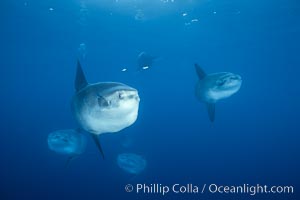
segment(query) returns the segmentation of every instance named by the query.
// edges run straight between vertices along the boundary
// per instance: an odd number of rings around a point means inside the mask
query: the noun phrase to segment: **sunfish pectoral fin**
[[[106,107],[110,105],[109,101],[108,101],[102,96],[98,96],[97,100],[98,98],[98,102],[99,106],[104,107]]]
[[[202,68],[196,63],[195,62],[195,66],[196,72],[200,80],[204,79],[206,75],[206,74]]]
[[[78,91],[83,88],[87,86],[88,84],[88,82],[87,82],[83,71],[79,60],[77,62],[77,68],[75,82],[75,87],[76,91]]]
[[[211,122],[214,122],[215,118],[215,103],[207,103],[207,107],[209,118]]]
[[[103,158],[104,159],[105,159],[104,155],[100,142],[98,135],[94,134],[91,134],[93,139],[95,143]]]

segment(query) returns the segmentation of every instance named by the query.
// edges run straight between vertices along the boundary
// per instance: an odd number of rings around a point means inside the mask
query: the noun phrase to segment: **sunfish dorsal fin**
[[[100,143],[98,135],[92,134],[91,133],[93,140],[94,138],[94,141],[103,158],[104,159],[105,159],[103,151]]]
[[[80,63],[78,59],[77,64],[77,68],[75,82],[75,87],[76,91],[78,91],[87,86],[88,84],[86,80],[85,76]]]
[[[196,72],[200,80],[204,79],[206,76],[206,74],[202,68],[196,63],[195,62],[195,66]]]
[[[215,103],[207,103],[207,107],[209,118],[211,122],[214,122],[215,118]]]

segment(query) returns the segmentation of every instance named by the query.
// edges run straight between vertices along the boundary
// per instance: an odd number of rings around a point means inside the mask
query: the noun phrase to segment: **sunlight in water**
[[[191,8],[195,5],[209,0],[194,1],[196,0],[100,0],[102,1],[96,0],[81,0],[81,4],[85,6],[83,10],[85,11],[86,7],[101,8],[106,10],[111,11],[111,15],[118,14],[130,15],[134,20],[139,21],[143,21],[155,18],[166,15],[173,14],[177,12],[184,11],[184,9]]]

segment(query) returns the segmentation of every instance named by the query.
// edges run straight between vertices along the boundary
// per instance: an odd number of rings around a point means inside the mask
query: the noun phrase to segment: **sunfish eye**
[[[119,93],[119,99],[124,99],[124,94],[123,93]]]

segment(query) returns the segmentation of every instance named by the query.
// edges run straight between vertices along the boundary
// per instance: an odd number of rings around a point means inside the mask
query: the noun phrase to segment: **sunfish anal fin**
[[[77,68],[75,82],[75,87],[76,91],[79,91],[80,90],[88,85],[88,82],[87,82],[83,71],[80,63],[78,59],[77,64]]]
[[[98,135],[94,134],[91,134],[93,139],[95,143],[103,158],[104,159],[105,159],[104,155],[100,142]]]
[[[215,103],[207,103],[207,107],[209,118],[211,122],[214,122],[215,118]]]
[[[202,68],[196,63],[195,62],[195,66],[196,72],[200,80],[204,79],[206,76],[206,74]]]
[[[70,162],[77,156],[69,156],[71,157],[67,157],[69,158],[67,159],[65,164],[65,168],[68,168],[70,164]]]

